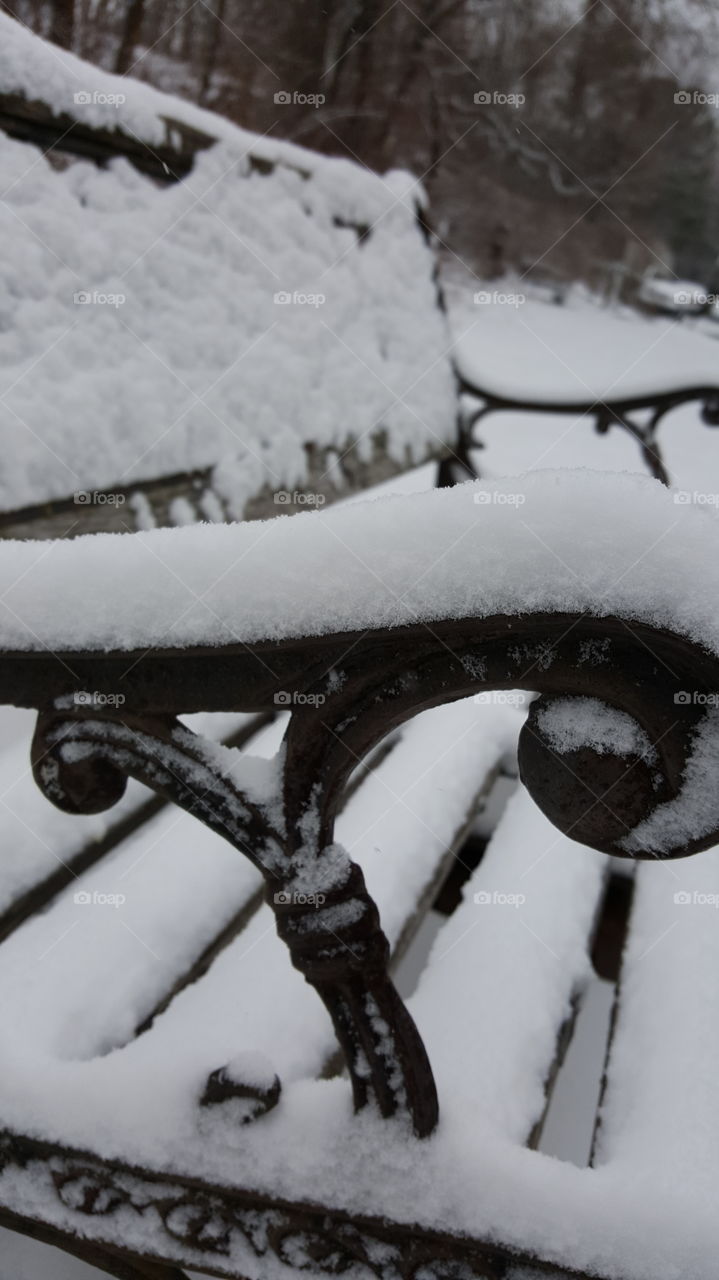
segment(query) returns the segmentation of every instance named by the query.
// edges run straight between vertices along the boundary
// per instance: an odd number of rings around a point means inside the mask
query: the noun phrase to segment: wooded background
[[[719,40],[716,0],[400,0],[293,0],[282,5],[253,0],[2,0],[0,6],[27,26],[106,69],[138,77],[225,114],[246,128],[283,137],[322,151],[348,155],[380,171],[403,166],[423,177],[431,198],[433,222],[449,259],[461,260],[486,276],[499,276],[510,269],[589,280],[615,259],[640,270],[661,258],[677,271],[716,287],[719,246],[719,109],[710,101],[675,102],[679,90],[719,93],[719,73],[714,73]],[[476,93],[524,95],[523,105],[475,102]],[[323,98],[323,102],[276,101],[277,94]]]

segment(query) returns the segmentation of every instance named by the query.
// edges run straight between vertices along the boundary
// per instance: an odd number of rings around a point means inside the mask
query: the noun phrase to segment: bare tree
[[[74,0],[52,0],[50,11],[50,28],[48,34],[50,41],[67,49],[72,49],[74,36]]]
[[[206,104],[210,93],[213,73],[216,67],[218,50],[225,22],[226,0],[216,0],[216,6],[210,22],[210,28],[201,72],[199,92],[199,100],[202,105]]]
[[[144,14],[144,0],[130,0],[122,27],[121,39],[114,66],[115,73],[126,74],[132,66],[135,60],[135,53],[139,40]]]

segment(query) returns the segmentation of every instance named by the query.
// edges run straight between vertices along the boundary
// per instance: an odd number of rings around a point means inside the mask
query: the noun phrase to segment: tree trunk
[[[216,0],[215,13],[209,17],[211,25],[207,43],[199,93],[199,101],[201,105],[205,105],[211,88],[212,76],[216,63],[218,47],[223,28],[226,5],[226,0]]]
[[[49,33],[49,39],[54,43],[67,49],[72,49],[74,30],[74,0],[53,0],[51,7],[51,21]]]
[[[126,74],[131,68],[135,59],[135,52],[139,39],[144,13],[144,0],[131,0],[125,19],[121,42],[115,63],[114,71],[119,74]]]

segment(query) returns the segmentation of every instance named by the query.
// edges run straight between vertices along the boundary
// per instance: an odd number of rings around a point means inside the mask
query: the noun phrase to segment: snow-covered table
[[[0,546],[0,699],[40,711],[33,755],[37,784],[74,824],[120,800],[127,774],[169,798],[184,812],[159,814],[149,847],[123,843],[13,933],[0,948],[0,1008],[13,1033],[0,1050],[2,1149],[0,1221],[94,1259],[116,1276],[170,1277],[178,1265],[257,1280],[283,1280],[302,1272],[388,1279],[512,1274],[513,1265],[611,1280],[712,1280],[719,1238],[716,1219],[716,1005],[715,850],[687,862],[677,876],[670,860],[717,843],[718,535],[712,518],[647,478],[539,473],[506,483],[476,484],[262,523]],[[540,1129],[560,1035],[588,973],[588,950],[605,896],[609,854],[642,859],[594,1165],[581,1171],[524,1145]],[[523,789],[513,799],[458,909],[443,928],[409,1007],[399,999],[387,971],[388,951],[428,899],[473,793],[517,739],[520,691],[539,692],[518,740]],[[176,715],[215,712],[246,716],[280,706],[291,713],[280,745],[276,728],[251,755],[228,751],[176,722]],[[327,1071],[335,1030],[350,1082]],[[304,986],[273,934],[271,912]]]

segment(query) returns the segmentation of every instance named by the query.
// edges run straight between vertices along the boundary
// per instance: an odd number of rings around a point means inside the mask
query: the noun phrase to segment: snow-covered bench
[[[583,349],[571,321],[557,341],[551,328],[565,309],[544,307],[540,323],[526,319],[531,308],[498,307],[478,338],[475,322],[454,339],[447,326],[423,192],[407,174],[374,175],[354,164],[249,133],[224,119],[129,78],[110,75],[41,40],[8,15],[0,12],[0,157],[6,179],[0,217],[5,252],[0,267],[0,439],[4,460],[0,488],[0,535],[37,537],[273,515],[279,503],[296,509],[358,492],[430,459],[441,461],[443,482],[472,473],[491,413],[531,411],[593,420],[602,434],[614,425],[631,434],[651,475],[678,480],[657,433],[669,410],[697,400],[706,424],[719,420],[719,380],[711,341],[692,351],[692,335],[672,330],[661,345],[647,326],[616,344],[621,360],[605,358],[606,336],[589,325]]]
[[[719,476],[717,440],[701,440],[697,426],[719,427],[719,382],[715,341],[701,331],[681,329],[672,321],[649,322],[587,306],[552,308],[530,301],[529,305],[480,306],[457,321],[458,337],[453,354],[464,401],[460,452],[488,474],[519,469],[529,447],[528,462],[555,455],[558,465],[568,465],[567,451],[553,445],[572,438],[571,462],[609,469],[637,469],[637,464],[656,478],[686,490],[707,479],[707,466]],[[541,435],[536,426],[550,416],[561,420],[554,437]],[[592,434],[604,435],[627,432],[633,444],[615,438],[592,444]],[[681,414],[684,405],[698,407]],[[698,453],[696,470],[692,453]]]
[[[36,37],[5,13],[0,13],[0,162],[2,169],[0,296],[0,440],[4,461],[0,483],[0,531],[6,536],[41,537],[273,515],[281,504],[295,510],[351,494],[427,461],[449,457],[457,440],[458,395],[446,318],[441,309],[421,187],[409,174],[374,175],[357,164],[252,133],[128,77],[111,76]],[[148,151],[156,169],[166,163],[182,181],[160,183],[148,173]],[[39,118],[58,132],[45,156],[46,134],[29,126]],[[190,139],[198,143],[189,169]]]
[[[0,700],[39,710],[32,762],[36,783],[74,825],[120,802],[128,774],[178,805],[157,815],[149,844],[127,840],[12,933],[0,949],[2,1040],[0,1222],[72,1251],[119,1277],[179,1277],[178,1266],[255,1280],[301,1275],[371,1277],[601,1276],[613,1280],[713,1280],[716,1253],[715,918],[717,859],[713,851],[673,869],[671,859],[715,845],[719,824],[714,778],[719,661],[717,535],[713,521],[646,478],[550,473],[515,482],[469,485],[261,524],[161,530],[124,537],[0,545]],[[639,873],[594,1167],[579,1170],[535,1150],[559,1049],[589,971],[588,953],[604,913],[611,854],[648,860]],[[518,741],[523,788],[515,794],[458,908],[439,933],[417,992],[405,1006],[387,974],[388,942],[401,945],[442,877],[452,833],[466,820],[466,803],[510,747],[523,720],[507,703],[506,690],[540,691]],[[270,713],[280,704],[291,711],[285,733],[234,753],[179,725],[177,715]]]

